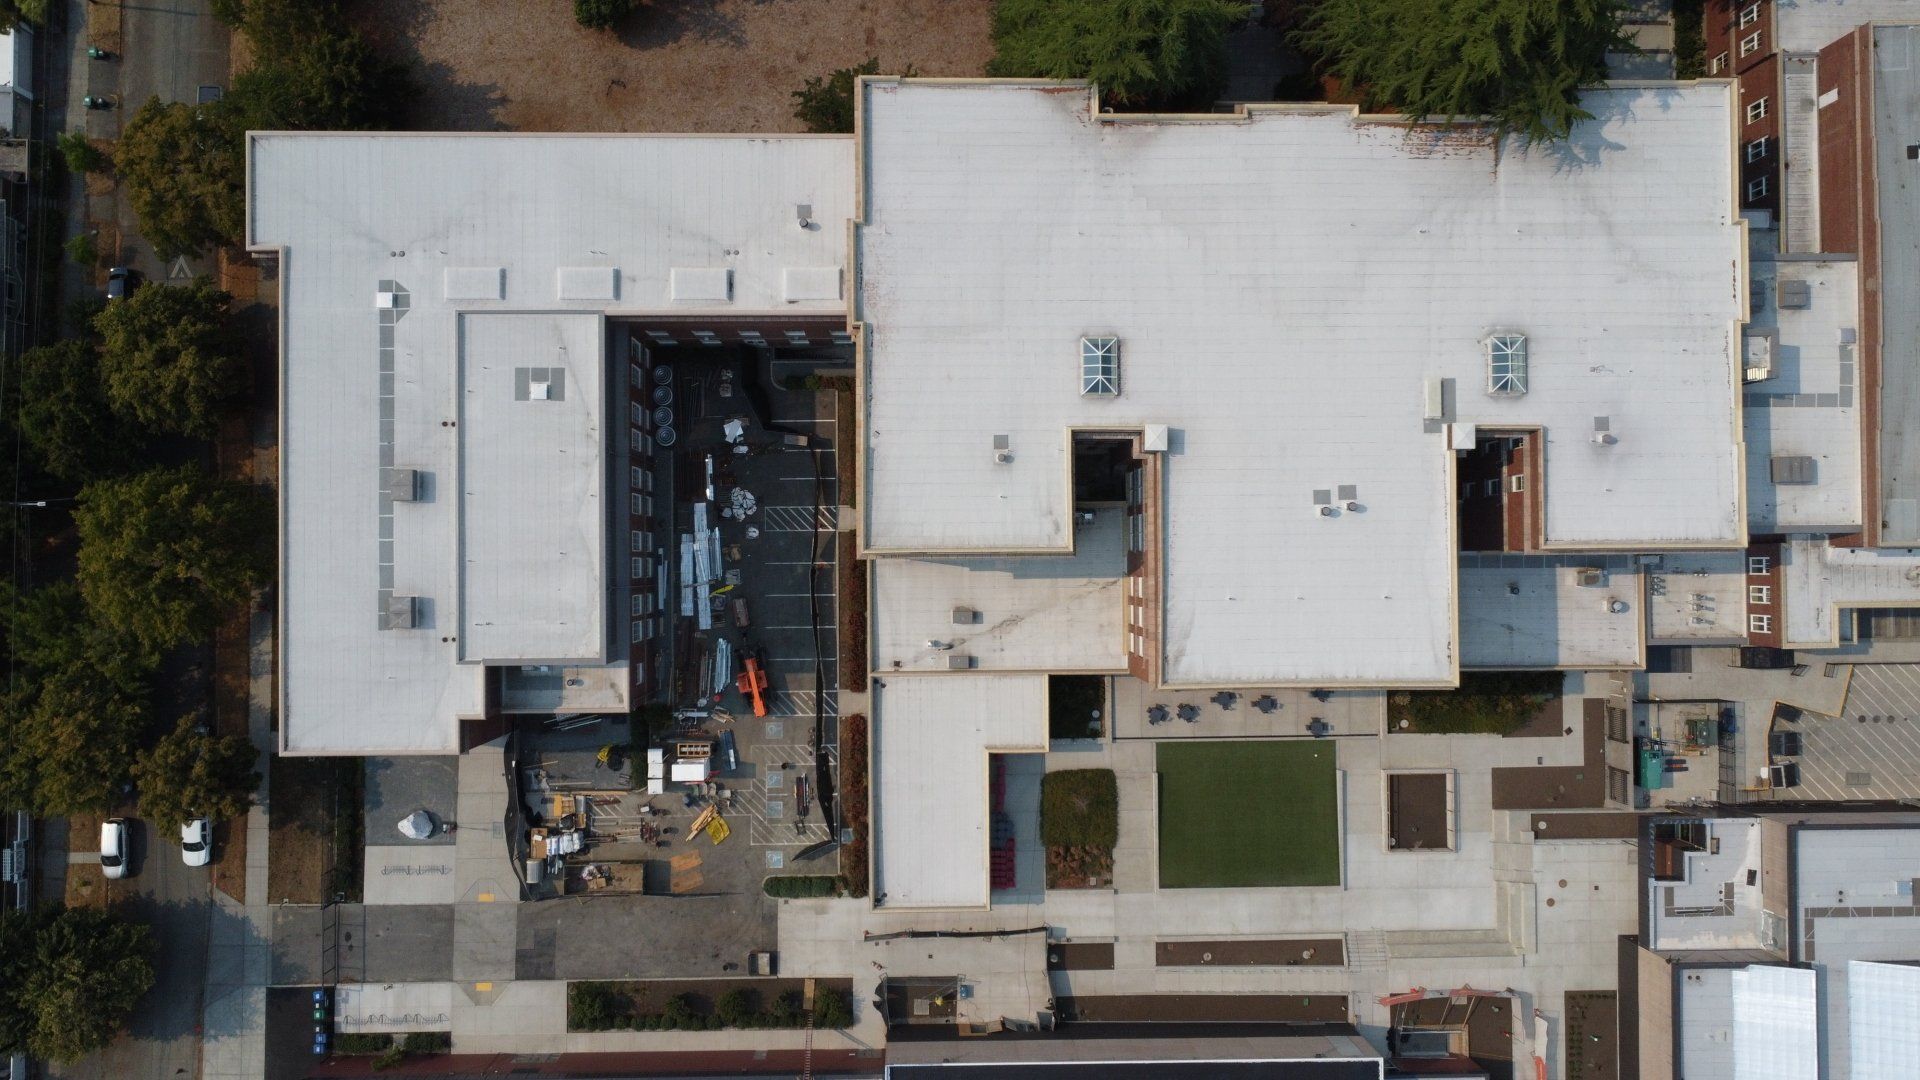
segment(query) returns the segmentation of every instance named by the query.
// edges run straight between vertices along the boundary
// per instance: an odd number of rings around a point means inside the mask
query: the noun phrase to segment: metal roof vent
[[[1000,464],[1011,464],[1015,458],[1010,448],[1010,440],[1009,436],[1002,434],[993,436],[994,460]]]
[[[1117,396],[1120,391],[1118,339],[1113,337],[1083,337],[1080,342],[1082,394],[1086,396]]]
[[[1528,346],[1526,335],[1514,333],[1496,333],[1485,339],[1488,369],[1487,393],[1496,396],[1518,396],[1526,394],[1528,389]]]
[[[1811,307],[1811,284],[1805,280],[1781,279],[1776,282],[1776,301],[1779,309],[1804,309]]]
[[[418,597],[403,595],[393,595],[388,598],[384,612],[383,629],[414,629],[417,625],[419,608]]]
[[[395,468],[389,469],[387,479],[387,488],[390,499],[396,502],[410,502],[417,501],[419,494],[419,472],[415,468]]]
[[[1770,459],[1770,479],[1775,484],[1811,484],[1816,482],[1816,463],[1813,457],[1804,455],[1788,456],[1775,456]]]
[[[1609,416],[1594,416],[1593,421],[1593,442],[1598,445],[1605,446],[1614,445],[1618,440],[1616,436],[1610,432],[1611,421]]]

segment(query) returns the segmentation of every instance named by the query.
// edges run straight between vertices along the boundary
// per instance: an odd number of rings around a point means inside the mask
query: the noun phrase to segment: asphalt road
[[[76,33],[76,47],[82,53],[72,64],[76,83],[85,84],[80,92],[115,100],[117,108],[85,111],[88,134],[97,138],[116,139],[127,116],[155,95],[165,101],[196,102],[203,86],[226,88],[228,81],[230,31],[211,14],[209,0],[124,0],[117,4],[122,19],[118,54],[110,60],[88,60],[83,53],[89,40],[85,32]],[[132,210],[117,194],[93,200],[89,215],[94,220],[114,219],[119,222],[122,247],[118,261],[135,267],[150,279],[163,281],[180,276],[176,267],[161,263],[140,235]],[[96,5],[70,0],[70,27],[86,27],[86,13],[77,9],[109,6],[111,0]],[[212,271],[211,260],[188,259],[189,276]]]
[[[185,867],[174,837],[157,837],[153,828],[143,821],[134,821],[134,875],[107,883],[109,897],[123,915],[153,925],[158,944],[155,985],[136,1007],[126,1032],[105,1050],[72,1065],[49,1069],[50,1076],[80,1080],[114,1080],[198,1075],[201,1046],[199,1031],[207,956],[208,926],[212,908],[209,869]],[[97,860],[97,836],[73,837],[75,860]]]

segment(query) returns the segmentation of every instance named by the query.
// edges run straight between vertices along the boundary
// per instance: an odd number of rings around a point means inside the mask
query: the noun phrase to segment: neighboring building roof
[[[1862,520],[1860,372],[1856,360],[1859,264],[1851,260],[1817,261],[1788,258],[1753,262],[1753,312],[1747,335],[1749,351],[1770,350],[1772,377],[1745,385],[1746,472],[1749,525],[1754,534],[1823,531],[1857,531]],[[1780,306],[1783,295],[1793,307]]]
[[[1847,608],[1920,606],[1920,549],[1831,548],[1823,539],[1794,540],[1782,545],[1780,572],[1786,607],[1784,646],[1814,648],[1837,646],[1840,642],[1839,612]]]
[[[1690,552],[1666,554],[1647,567],[1649,636],[1655,642],[1745,642],[1748,631],[1748,564],[1745,552]]]
[[[1818,998],[1818,975],[1813,970],[1772,965],[1752,965],[1732,972],[1733,1080],[1820,1080]]]
[[[958,1039],[901,1038],[889,1041],[886,1076],[895,1080],[961,1080],[965,1078],[1040,1077],[1070,1080],[1152,1080],[1156,1078],[1261,1078],[1265,1080],[1375,1080],[1384,1075],[1384,1060],[1362,1038],[1349,1034],[1256,1035],[1188,1032],[1180,1029],[1191,1025],[1155,1024],[1150,1027],[1170,1029],[1166,1037],[1081,1037],[1075,1024],[1041,1037],[981,1037]]]
[[[1920,966],[1910,962],[1886,963],[1855,960],[1846,964],[1849,1001],[1849,1050],[1852,1080],[1911,1080],[1920,1061],[1920,1027],[1914,1020],[1920,1016]]]
[[[528,367],[568,367],[568,391],[605,385],[601,314],[840,313],[843,299],[787,300],[788,271],[842,267],[854,189],[852,140],[836,137],[262,133],[249,136],[248,246],[281,252],[281,747],[292,752],[446,752],[457,747],[457,719],[482,713],[483,667],[460,657],[515,657],[552,650],[602,657],[618,634],[589,650],[587,625],[625,584],[619,566],[587,573],[581,546],[597,543],[585,505],[542,521],[570,491],[591,502],[583,431],[535,430],[504,414],[467,420],[508,440],[505,446],[480,448],[450,427],[465,410],[518,401],[458,393],[456,379],[469,363],[522,366],[508,355],[525,347]],[[726,270],[731,300],[673,301],[674,270]],[[422,470],[432,499],[396,510],[383,498],[388,466]],[[415,631],[382,630],[383,593],[424,596]],[[564,579],[522,576],[566,549]],[[461,603],[462,557],[477,557],[469,605]],[[505,534],[461,538],[465,514],[475,530],[515,520]],[[621,452],[626,428],[595,440],[598,455]],[[598,393],[556,401],[576,420]],[[510,455],[512,445],[546,456],[551,468]],[[810,204],[815,228],[800,227],[796,205]],[[467,488],[463,468],[490,485]],[[597,596],[570,592],[597,579]],[[462,348],[462,329],[485,329]],[[535,491],[540,476],[557,489]]]
[[[875,552],[977,554],[1064,551],[1070,542],[1070,428],[1172,427],[1163,492],[1163,679],[1170,684],[1447,684],[1456,678],[1453,456],[1445,429],[1424,421],[1427,380],[1452,378],[1451,408],[1460,424],[1546,427],[1545,542],[1570,546],[1737,546],[1745,540],[1735,402],[1736,324],[1743,315],[1743,233],[1733,201],[1731,85],[1707,83],[1597,90],[1584,102],[1597,116],[1556,149],[1491,148],[1467,136],[1357,119],[1347,108],[1281,105],[1238,117],[1180,120],[1104,117],[1081,86],[868,81],[862,86],[864,219],[856,238],[861,280],[855,316],[868,326],[862,543]],[[1526,334],[1530,383],[1524,396],[1489,396],[1488,339],[1498,330]],[[1119,339],[1119,394],[1082,394],[1080,339]],[[1361,511],[1319,516],[1313,493],[1353,484]],[[1011,461],[997,460],[994,437],[1005,435]]]
[[[1076,525],[1074,554],[1004,559],[877,559],[873,563],[872,638],[876,671],[945,669],[952,657],[970,657],[976,669],[1051,672],[1124,670],[1127,662],[1125,633],[1126,511],[1113,507],[1093,511],[1091,521]],[[969,612],[964,623],[956,621],[956,608]],[[933,640],[951,648],[928,647]]]
[[[1771,941],[1758,878],[1763,856],[1762,823],[1758,818],[1711,818],[1704,821],[1708,850],[1684,852],[1684,880],[1671,882],[1647,876],[1649,947],[1662,952],[1752,950],[1778,947]]]
[[[1920,21],[1920,8],[1911,0],[1777,0],[1773,6],[1775,23],[1774,48],[1779,52],[1814,53],[1862,24],[1887,22],[1898,23]]]
[[[1912,362],[1920,352],[1920,305],[1909,301],[1920,294],[1920,208],[1913,196],[1909,148],[1920,143],[1920,68],[1911,59],[1920,52],[1920,26],[1877,27],[1873,32],[1873,167],[1877,182],[1878,262],[1881,326],[1878,401],[1880,507],[1885,523],[1878,542],[1888,545],[1920,545],[1920,425],[1920,366]],[[1902,5],[1908,18],[1920,17],[1920,6]]]
[[[890,908],[981,908],[989,905],[989,752],[1044,752],[1048,747],[1047,675],[947,674],[887,674],[875,680],[872,692],[873,730],[870,770],[874,797],[872,891],[875,906]]]
[[[602,659],[608,654],[608,510],[605,442],[605,324],[598,313],[467,313],[459,316],[456,397],[458,458],[449,494],[458,501],[459,655],[464,662],[525,663]]]
[[[1907,826],[1802,828],[1795,832],[1792,933],[1795,959],[1816,965],[1823,975],[1821,1022],[1825,1035],[1825,1076],[1851,1077],[1849,1039],[1854,991],[1850,981],[1854,961],[1905,961],[1920,959],[1920,912],[1914,893],[1915,868],[1920,866],[1920,827]],[[1870,997],[1886,988],[1878,982],[1868,989]]]
[[[1485,669],[1545,668],[1591,669],[1634,668],[1644,665],[1645,647],[1643,631],[1649,617],[1641,602],[1645,591],[1640,574],[1627,556],[1555,556],[1464,553],[1460,556],[1460,623],[1462,667]]]

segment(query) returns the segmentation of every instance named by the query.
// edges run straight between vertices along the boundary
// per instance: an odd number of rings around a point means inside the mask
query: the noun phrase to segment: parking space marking
[[[821,693],[815,690],[776,691],[770,707],[771,715],[780,717],[797,716],[812,717],[817,703],[822,706],[826,716],[838,716],[838,690],[827,691],[823,699]]]
[[[837,507],[832,505],[812,506],[770,505],[762,507],[764,529],[771,532],[796,532],[835,531],[837,523]]]

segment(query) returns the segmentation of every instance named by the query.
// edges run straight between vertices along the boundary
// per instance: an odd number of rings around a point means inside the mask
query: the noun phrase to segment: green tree
[[[825,1029],[843,1029],[852,1025],[854,1018],[849,994],[841,990],[823,987],[815,990],[814,1019],[816,1026]]]
[[[103,339],[99,365],[108,401],[119,414],[134,419],[155,432],[211,437],[217,429],[220,403],[236,393],[242,374],[237,341],[227,317],[232,298],[203,278],[188,286],[150,286],[106,307],[95,317],[94,326]]]
[[[83,489],[74,515],[79,538],[77,577],[84,597],[97,619],[124,629],[147,649],[159,650],[210,635],[222,616],[249,600],[253,591],[269,581],[274,512],[270,499],[251,486],[208,478],[191,467],[152,470],[126,478],[99,481]]]
[[[24,1052],[57,1062],[72,1062],[109,1044],[138,1000],[152,986],[154,943],[151,929],[103,910],[52,908],[0,913],[0,1052]]]
[[[95,349],[85,342],[70,339],[24,351],[19,358],[20,384],[18,432],[39,463],[52,477],[71,482],[83,482],[122,471],[139,451],[137,435],[115,421],[101,381],[101,366]]]
[[[146,695],[129,693],[80,666],[59,671],[44,679],[23,715],[6,724],[32,772],[31,810],[42,816],[59,816],[108,810],[118,802],[130,775],[129,765],[148,722]]]
[[[141,810],[156,827],[170,834],[193,817],[204,815],[218,821],[244,813],[261,779],[255,768],[258,752],[245,736],[218,736],[201,732],[189,716],[136,760],[132,771],[139,791]]]
[[[95,145],[81,131],[70,131],[60,135],[57,141],[59,149],[68,168],[74,173],[93,173],[106,171],[111,166],[107,155]]]
[[[99,258],[97,246],[94,236],[88,232],[80,232],[69,238],[64,245],[69,261],[76,265],[90,270],[98,264]]]
[[[1240,0],[997,0],[991,27],[997,53],[986,67],[989,76],[1092,80],[1100,86],[1104,102],[1126,108],[1203,107],[1217,94],[1225,75],[1225,36],[1232,27],[1250,16],[1254,6]]]
[[[725,1027],[746,1027],[760,1012],[757,991],[744,988],[733,988],[720,995],[716,1002],[715,1013]]]
[[[1618,0],[1314,0],[1295,42],[1325,69],[1358,91],[1367,109],[1395,109],[1415,120],[1488,120],[1500,135],[1518,135],[1531,142],[1564,139],[1575,122],[1590,117],[1578,104],[1579,89],[1606,81],[1606,52],[1633,48],[1622,24],[1623,6]]]
[[[860,65],[835,70],[825,78],[816,77],[807,79],[802,89],[791,93],[795,103],[793,116],[804,124],[810,133],[852,133],[855,129],[855,89],[858,76],[879,74],[878,58],[869,58]],[[903,75],[910,76],[914,73],[910,67]]]
[[[47,8],[48,0],[0,0],[0,32],[10,31],[19,23],[24,22],[37,26],[45,26],[47,19]]]
[[[574,11],[577,22],[582,26],[592,29],[609,29],[625,18],[635,7],[635,0],[574,0]]]
[[[244,186],[243,131],[231,125],[230,111],[217,105],[197,106],[177,102],[164,104],[156,96],[129,116],[115,150],[117,170],[142,232],[162,260],[241,242],[244,229]]]
[[[343,29],[329,29],[291,37],[281,55],[255,66],[235,78],[232,89],[222,103],[225,124],[231,131],[262,130],[358,130],[386,127],[410,94],[411,82],[405,67],[382,60],[361,34]]]
[[[4,626],[9,659],[26,678],[15,681],[38,682],[62,670],[81,670],[129,695],[144,692],[159,658],[143,648],[123,630],[94,620],[75,581],[66,578],[22,594],[9,582],[0,582],[0,603],[5,609]]]

